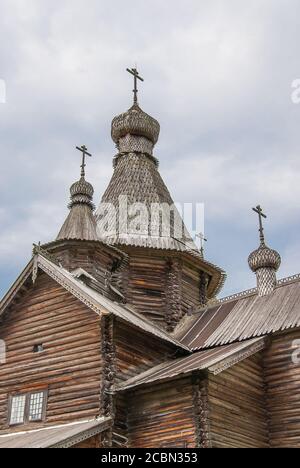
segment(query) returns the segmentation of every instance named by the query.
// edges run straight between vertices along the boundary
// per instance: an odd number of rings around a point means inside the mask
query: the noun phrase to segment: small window
[[[33,352],[36,353],[40,353],[44,351],[44,347],[43,344],[36,344],[35,346],[34,344]]]
[[[11,407],[11,412],[10,423],[11,425],[20,424],[24,423],[25,408],[26,400],[26,395],[19,395],[21,396],[16,396],[12,398]]]
[[[10,404],[10,425],[15,425],[24,424],[30,422],[35,422],[44,420],[46,406],[47,394],[46,390],[41,392],[30,393],[22,395],[18,395],[11,397]]]
[[[43,410],[45,393],[43,392],[39,392],[41,393],[35,393],[30,395],[29,408],[29,421],[38,421],[42,419],[43,415]]]

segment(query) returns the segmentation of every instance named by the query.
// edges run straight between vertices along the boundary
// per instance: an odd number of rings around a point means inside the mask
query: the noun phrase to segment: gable
[[[101,380],[102,365],[100,317],[90,311],[89,308],[44,273],[39,275],[34,286],[24,295],[19,303],[11,307],[10,313],[5,315],[0,328],[0,338],[6,342],[6,363],[0,366],[0,430],[7,428],[8,420],[8,408],[9,396],[15,393],[24,393],[39,390],[44,390],[48,391],[47,406],[47,419],[46,424],[76,420],[83,418],[96,417],[100,411],[99,391]],[[43,352],[34,353],[34,345],[43,344]]]
[[[105,297],[89,287],[77,279],[69,272],[41,254],[36,254],[17,280],[5,296],[0,303],[0,317],[4,312],[8,312],[10,307],[26,287],[26,283],[30,280],[30,275],[35,282],[40,271],[45,273],[73,295],[89,308],[101,316],[111,314],[139,329],[155,336],[162,340],[172,343],[179,348],[187,350],[189,349],[183,345],[169,334],[156,326],[133,309],[127,306],[123,306]]]

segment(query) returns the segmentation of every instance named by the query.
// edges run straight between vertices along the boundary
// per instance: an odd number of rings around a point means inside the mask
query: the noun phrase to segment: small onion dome
[[[268,247],[263,243],[258,249],[251,253],[248,259],[248,263],[251,270],[254,272],[261,268],[270,268],[276,271],[278,270],[281,264],[281,258],[278,252]]]
[[[112,128],[111,133],[113,141],[118,145],[120,138],[124,137],[128,134],[145,137],[151,141],[155,145],[158,141],[160,130],[160,126],[157,120],[156,120],[146,113],[140,109],[140,107],[135,103],[128,111],[120,115],[115,117],[112,122]]]
[[[71,203],[70,201],[69,208],[71,208],[77,204],[85,204],[89,205],[92,209],[94,209],[94,205],[92,202],[94,191],[93,187],[90,183],[86,181],[84,177],[82,175],[81,179],[73,184],[70,189],[71,199]]]

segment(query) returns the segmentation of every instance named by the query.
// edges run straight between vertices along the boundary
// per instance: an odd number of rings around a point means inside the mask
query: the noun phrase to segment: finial
[[[196,234],[196,238],[199,238],[200,240],[200,252],[202,257],[204,258],[204,245],[205,245],[204,243],[208,241],[208,238],[207,240],[202,232],[198,234]]]
[[[259,217],[259,223],[260,241],[262,246],[265,245],[264,231],[262,219],[263,218],[267,219],[267,216],[264,214],[262,209],[260,205],[259,205],[255,208],[253,208],[253,211],[257,213]]]
[[[134,105],[138,105],[138,97],[137,99],[138,92],[137,81],[138,79],[143,82],[144,80],[143,78],[139,76],[139,72],[138,72],[137,68],[130,68],[132,69],[126,68],[127,72],[128,72],[134,76],[134,91],[133,89],[134,97]]]
[[[92,154],[88,153],[87,148],[84,144],[83,146],[79,147],[76,146],[76,149],[82,153],[82,158],[81,173],[81,177],[85,178],[85,172],[86,162],[86,156],[92,157]]]

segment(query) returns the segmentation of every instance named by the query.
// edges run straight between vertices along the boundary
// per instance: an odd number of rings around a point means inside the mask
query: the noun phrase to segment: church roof
[[[57,237],[56,241],[63,240],[77,240],[94,241],[98,240],[96,229],[96,223],[95,218],[89,206],[80,204],[76,204],[78,205],[73,206],[60,231]]]
[[[223,371],[263,349],[266,342],[265,338],[257,338],[240,343],[236,343],[208,350],[197,352],[189,356],[172,360],[158,365],[138,375],[127,380],[116,387],[116,391],[122,391],[145,384],[152,383],[169,379],[198,370],[207,370],[212,373],[217,374]]]
[[[96,225],[96,220],[93,212],[95,208],[93,201],[94,190],[92,185],[85,179],[85,167],[86,165],[85,160],[86,156],[91,156],[91,154],[87,152],[87,148],[84,146],[76,148],[83,154],[83,158],[81,168],[81,176],[79,180],[72,184],[70,190],[71,199],[69,206],[70,212],[59,233],[56,240],[80,240],[93,241],[98,239]]]
[[[129,247],[159,250],[186,254],[196,264],[207,267],[212,278],[208,290],[209,297],[217,295],[223,286],[226,276],[224,271],[211,263],[205,261],[199,250],[188,232],[170,193],[159,172],[157,159],[153,156],[152,152],[159,135],[159,123],[149,115],[145,113],[136,104],[128,111],[112,120],[112,137],[119,151],[114,160],[114,172],[96,213],[98,238],[109,245],[116,246],[123,248]],[[131,207],[136,207],[140,203],[147,214],[139,229],[132,228],[131,223],[136,219],[136,213],[130,213]],[[160,209],[162,214],[156,218],[153,213],[155,209]],[[113,207],[112,212],[106,213],[106,205]],[[112,231],[106,232],[107,224],[112,226]],[[99,226],[104,218],[103,229]]]
[[[192,350],[210,348],[282,331],[300,326],[300,274],[295,276],[279,280],[276,289],[267,296],[260,297],[255,289],[223,299],[213,306],[203,309],[189,317],[181,324],[175,333],[176,338]]]

